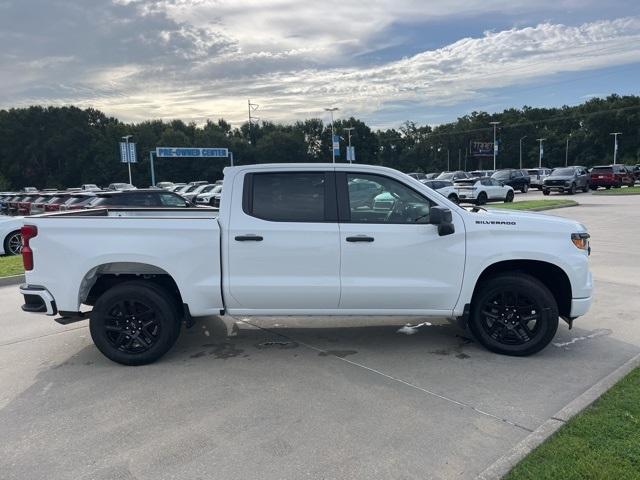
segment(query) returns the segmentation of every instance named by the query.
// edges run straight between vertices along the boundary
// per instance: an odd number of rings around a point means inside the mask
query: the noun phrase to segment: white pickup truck
[[[174,345],[183,322],[190,326],[197,317],[216,315],[247,316],[279,316],[378,315],[447,317],[465,325],[483,346],[498,353],[523,356],[542,350],[556,334],[559,317],[570,323],[587,312],[591,303],[592,279],[588,266],[589,236],[583,224],[549,215],[464,209],[404,173],[377,166],[330,164],[266,164],[227,168],[219,213],[209,210],[100,209],[28,217],[22,230],[26,283],[19,288],[25,299],[23,310],[61,316],[58,321],[67,323],[89,317],[92,339],[103,354],[117,362],[134,366],[156,361]]]

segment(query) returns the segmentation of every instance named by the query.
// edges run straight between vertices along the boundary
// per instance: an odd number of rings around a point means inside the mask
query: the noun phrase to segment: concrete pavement
[[[106,360],[92,345],[85,322],[62,327],[48,318],[21,313],[16,287],[0,287],[0,471],[5,479],[41,478],[56,479],[262,478],[271,479],[473,478],[547,419],[602,378],[640,351],[640,327],[637,320],[640,256],[633,247],[640,233],[637,221],[640,197],[575,196],[582,206],[547,212],[579,220],[589,227],[592,237],[592,263],[597,291],[591,313],[577,320],[571,332],[563,322],[552,346],[530,358],[496,356],[473,343],[445,321],[432,321],[410,336],[397,333],[403,319],[300,319],[264,318],[241,324],[238,337],[222,338],[216,334],[216,320],[212,318],[183,333],[175,349],[157,364],[136,368],[119,366]]]

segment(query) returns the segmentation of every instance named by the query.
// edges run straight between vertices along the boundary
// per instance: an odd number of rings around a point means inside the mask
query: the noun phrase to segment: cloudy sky
[[[309,117],[327,117],[322,108],[336,105],[343,116],[354,115],[378,127],[395,126],[407,120],[436,125],[475,110],[499,111],[508,106],[553,106],[579,103],[590,97],[618,93],[639,93],[640,63],[640,1],[634,0],[387,0],[310,2],[302,0],[0,0],[0,109],[35,104],[94,106],[125,121],[178,118],[200,122],[223,117],[235,124],[247,120],[247,98],[260,105],[258,116],[265,120],[286,122]]]

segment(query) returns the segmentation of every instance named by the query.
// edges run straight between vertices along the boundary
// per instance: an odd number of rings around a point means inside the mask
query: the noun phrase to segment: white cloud
[[[397,22],[418,22],[483,11],[530,9],[531,2],[523,0],[436,0],[428,2],[379,0],[366,3],[329,0],[319,4],[292,0],[116,0],[106,15],[113,30],[105,30],[105,19],[94,25],[90,12],[71,11],[73,20],[85,22],[81,32],[88,40],[80,45],[63,41],[64,32],[47,24],[47,29],[33,29],[38,35],[4,28],[0,19],[0,37],[11,45],[0,57],[0,107],[42,103],[94,106],[125,120],[178,117],[198,121],[222,116],[233,122],[245,121],[247,97],[261,104],[261,118],[276,121],[287,121],[321,114],[327,105],[339,105],[343,114],[375,118],[375,111],[413,102],[426,107],[459,104],[496,88],[527,83],[562,72],[583,71],[640,61],[640,16],[591,22],[576,27],[549,22],[499,31],[491,31],[415,55],[374,65],[352,61],[356,55],[378,48],[376,42],[393,43],[384,33]],[[583,5],[577,0],[541,1],[535,8],[560,9]],[[47,35],[56,38],[56,48],[40,50]],[[95,5],[105,0],[91,0]]]

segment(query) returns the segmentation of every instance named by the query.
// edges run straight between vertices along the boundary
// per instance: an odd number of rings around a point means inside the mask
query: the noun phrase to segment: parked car
[[[135,190],[137,188],[136,187],[128,183],[111,183],[107,188],[108,190],[121,191]]]
[[[199,185],[194,189],[187,193],[182,194],[182,196],[192,203],[195,203],[195,199],[198,195],[206,193],[212,190],[216,185],[215,183],[211,184],[207,184]]]
[[[622,185],[633,186],[635,183],[635,175],[631,172],[624,165],[616,164],[615,165],[599,166],[594,166],[591,170],[589,178],[589,184],[590,188],[595,190],[601,187],[608,189],[612,187],[617,188],[621,187]]]
[[[434,190],[446,197],[451,201],[457,204],[459,203],[459,199],[456,190],[454,189],[453,182],[445,180],[422,180],[421,183]]]
[[[53,193],[46,193],[40,195],[31,202],[30,208],[29,215],[33,215],[40,214],[45,212],[45,205],[54,198],[55,194]]]
[[[23,311],[60,315],[64,324],[89,318],[89,332],[98,349],[111,360],[128,365],[148,364],[160,358],[176,343],[183,322],[190,326],[200,317],[215,315],[248,316],[301,315],[410,315],[454,318],[469,329],[480,344],[500,354],[524,356],[540,351],[554,339],[560,317],[570,323],[590,309],[593,281],[588,267],[589,235],[581,223],[555,216],[494,210],[467,211],[401,172],[378,166],[329,164],[276,164],[225,168],[225,197],[219,213],[198,208],[182,212],[144,211],[87,211],[77,215],[58,214],[30,217],[22,229],[26,282],[19,289],[24,298]],[[348,184],[359,179],[373,182],[395,200],[385,209],[364,209],[351,204]]]
[[[495,171],[493,170],[474,170],[476,171],[472,171],[468,172],[470,178],[477,177],[491,177]]]
[[[425,176],[425,180],[431,180],[435,179],[439,176],[441,172],[434,172],[430,173],[426,173]]]
[[[527,170],[530,180],[530,187],[539,189],[537,190],[542,190],[543,186],[544,179],[550,175],[553,170],[549,168],[544,167],[542,168],[536,168]]]
[[[22,216],[28,216],[30,213],[31,203],[38,198],[39,198],[39,194],[32,194],[21,198],[17,203],[17,210],[16,214]]]
[[[177,193],[181,195],[187,194],[193,191],[199,187],[203,185],[206,185],[210,183],[206,181],[193,181],[195,182],[190,182],[181,188],[177,190],[175,190],[175,193]]]
[[[377,196],[381,194],[382,190],[379,185],[366,179],[357,178],[348,182],[348,189],[353,208],[373,208]]]
[[[5,217],[0,219],[0,255],[16,255],[20,254],[22,246],[21,232],[21,228],[23,224],[23,217]]]
[[[97,192],[93,198],[82,207],[85,208],[125,207],[155,208],[180,208],[193,207],[193,204],[181,196],[177,194],[160,189],[137,189],[129,191]]]
[[[61,192],[62,193],[55,194],[51,200],[44,205],[44,209],[45,213],[51,212],[55,212],[60,210],[62,205],[71,197],[71,193]]]
[[[4,215],[8,215],[8,211],[9,203],[12,198],[16,196],[16,194],[12,192],[3,192],[0,196],[0,214]]]
[[[186,183],[176,183],[170,187],[167,187],[167,190],[170,191],[178,193],[177,192],[178,190],[186,186]]]
[[[503,184],[511,187],[515,190],[519,190],[523,193],[527,192],[530,186],[530,179],[526,170],[516,169],[503,169],[495,172],[491,177]]]
[[[222,184],[214,184],[212,188],[202,192],[195,197],[195,201],[196,205],[203,206],[207,205],[218,208],[220,205],[220,200],[222,192]]]
[[[95,192],[79,192],[77,193],[71,193],[68,199],[59,205],[59,211],[66,211],[79,210],[85,207],[95,196]]]
[[[18,205],[19,201],[23,198],[25,198],[29,195],[22,193],[9,198],[5,203],[6,207],[5,213],[8,215],[17,215]]]
[[[435,179],[440,180],[446,180],[454,182],[460,179],[465,179],[470,177],[466,172],[462,171],[452,171],[450,172],[443,172]]]
[[[584,192],[589,191],[589,183],[590,179],[585,167],[579,166],[572,166],[568,167],[555,168],[550,175],[543,181],[543,195],[549,195],[551,191],[557,191],[561,193],[567,192],[568,194],[573,195],[580,189]]]
[[[168,190],[175,185],[173,182],[168,182],[165,181],[161,182],[157,182],[155,186],[162,189]]]
[[[426,178],[426,174],[424,173],[419,172],[415,172],[406,174],[413,178],[420,181],[421,180],[425,180]]]
[[[510,186],[504,184],[491,177],[479,177],[481,178],[463,179],[454,182],[454,187],[459,199],[460,203],[473,203],[478,205],[482,205],[492,201],[512,202],[514,198],[514,189]]]
[[[640,181],[640,164],[636,164],[636,165],[627,166],[628,169],[630,169],[634,176],[635,182],[636,182]]]
[[[79,188],[83,191],[101,191],[101,188],[99,187],[95,184],[84,184]]]

